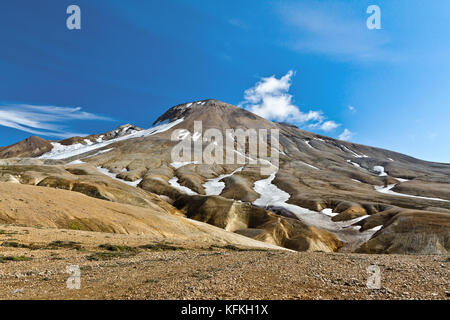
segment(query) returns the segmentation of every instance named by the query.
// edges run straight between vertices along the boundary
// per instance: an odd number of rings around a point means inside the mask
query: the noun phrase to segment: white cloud
[[[352,112],[356,112],[356,108],[354,106],[350,105],[349,104],[348,109]]]
[[[324,131],[328,131],[327,132],[335,129],[341,125],[333,121],[325,121],[327,122],[322,123],[319,128]]]
[[[244,94],[245,101],[238,105],[249,111],[269,120],[284,121],[306,126],[313,129],[318,129],[324,131],[330,131],[335,129],[340,125],[335,122],[330,120],[326,121],[322,111],[312,110],[303,113],[297,106],[292,103],[293,96],[289,93],[294,72],[291,69],[287,74],[278,79],[274,76],[268,77],[264,77],[251,88],[246,90]]]
[[[78,107],[41,106],[24,104],[4,104],[0,106],[0,125],[39,135],[63,138],[79,135],[84,135],[86,134],[69,132],[67,127],[62,124],[73,120],[112,120],[109,118],[82,111],[82,108]]]
[[[346,128],[338,137],[339,140],[347,141],[351,139],[353,135],[353,133],[349,130]]]

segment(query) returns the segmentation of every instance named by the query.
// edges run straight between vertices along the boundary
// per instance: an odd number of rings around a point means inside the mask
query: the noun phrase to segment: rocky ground
[[[181,241],[168,243],[154,242],[146,235],[129,235],[70,230],[23,227],[8,225],[0,225],[0,299],[7,299],[450,299],[450,287],[449,256],[377,255],[310,252],[294,252],[275,250],[239,248],[235,246],[211,246],[206,243]],[[67,265],[79,265],[81,273],[81,289],[67,289],[66,281],[70,275],[66,271]],[[381,272],[381,286],[379,290],[367,288],[366,283],[370,275],[367,271],[369,265],[378,265]]]

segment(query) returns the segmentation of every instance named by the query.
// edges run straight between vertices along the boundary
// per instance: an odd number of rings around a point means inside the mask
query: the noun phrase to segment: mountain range
[[[14,184],[18,193],[31,194],[24,205],[6,201],[0,202],[0,222],[19,225],[131,234],[164,235],[168,238],[194,240],[200,236],[204,241],[304,251],[416,254],[446,254],[450,248],[450,164],[424,161],[396,152],[334,139],[302,130],[293,125],[269,121],[243,109],[214,99],[178,104],[159,117],[150,129],[144,129],[128,124],[109,132],[54,141],[31,137],[13,145],[0,148],[0,179],[2,188],[8,189],[7,184]],[[260,169],[268,159],[257,159],[252,163],[200,163],[194,159],[181,162],[172,160],[172,150],[179,142],[174,136],[207,146],[210,142],[195,131],[195,124],[201,120],[203,130],[214,129],[226,136],[229,129],[278,130],[278,163],[273,172],[267,174]],[[43,187],[60,189],[50,210],[33,195],[42,191]],[[74,192],[85,194],[77,202],[79,210],[72,210],[66,199],[72,199]],[[249,151],[249,145],[245,142],[242,150]]]

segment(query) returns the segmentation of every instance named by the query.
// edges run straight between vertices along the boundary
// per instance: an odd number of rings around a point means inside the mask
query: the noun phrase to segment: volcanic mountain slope
[[[399,153],[337,140],[298,129],[290,125],[272,122],[237,107],[215,100],[205,100],[175,106],[157,119],[153,128],[145,130],[126,129],[123,135],[107,137],[91,136],[87,140],[80,138],[51,143],[52,148],[44,153],[30,151],[25,156],[39,156],[41,160],[7,159],[2,161],[1,173],[3,181],[68,189],[106,200],[127,203],[129,195],[148,201],[133,200],[133,205],[147,206],[151,201],[144,196],[162,199],[179,214],[256,239],[296,250],[349,251],[357,250],[369,253],[446,253],[450,248],[450,165],[423,161]],[[258,159],[257,164],[203,164],[190,159],[184,162],[172,161],[171,152],[180,141],[172,141],[172,136],[191,142],[200,140],[204,148],[213,142],[202,139],[201,132],[194,132],[194,121],[201,121],[203,132],[210,128],[218,129],[226,137],[225,129],[279,129],[279,166],[272,166],[272,172],[264,173],[260,170],[270,159]],[[236,151],[237,158],[249,159]]]
[[[0,158],[25,157],[34,157],[39,156],[49,151],[53,148],[52,144],[48,141],[36,136],[33,136],[28,138],[10,146],[4,147],[0,147]]]

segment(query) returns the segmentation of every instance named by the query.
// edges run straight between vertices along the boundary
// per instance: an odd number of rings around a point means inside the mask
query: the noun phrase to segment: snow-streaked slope
[[[116,142],[136,138],[149,136],[166,131],[180,123],[185,119],[183,118],[177,120],[170,123],[163,124],[144,130],[135,132],[131,134],[117,138],[97,143],[89,144],[81,144],[79,143],[71,145],[61,145],[60,143],[54,142],[52,144],[54,148],[50,151],[40,156],[39,158],[44,159],[65,159],[101,148]]]
[[[127,181],[119,178],[118,179],[116,174],[110,172],[108,169],[100,167],[96,167],[99,172],[108,176],[116,180],[134,187],[138,187],[137,186],[142,180],[143,179],[139,179],[134,181]]]
[[[350,160],[346,160],[347,162],[352,164],[354,166],[358,168],[362,168],[361,167],[358,163],[356,163]]]
[[[334,215],[331,209],[324,209],[321,213],[314,211],[295,205],[287,203],[285,202],[291,197],[288,193],[280,189],[275,185],[272,182],[275,178],[277,172],[273,172],[267,179],[263,179],[255,182],[254,186],[254,190],[260,194],[260,198],[254,201],[253,204],[262,207],[277,207],[285,209],[296,215],[300,220],[309,225],[325,229],[336,234],[337,237],[342,241],[349,243],[362,243],[368,240],[376,231],[372,229],[362,232],[358,232],[359,226],[351,226],[355,223],[368,217],[368,215],[356,218],[351,220],[335,222],[331,220],[332,216]]]
[[[410,197],[422,199],[429,200],[439,201],[450,202],[450,200],[448,200],[437,198],[431,198],[427,197],[417,196],[406,194],[399,193],[391,190],[392,189],[397,185],[395,184],[391,184],[385,187],[381,186],[374,186],[376,191],[380,192],[381,193],[393,195],[397,196]]]
[[[355,152],[351,150],[345,146],[344,145],[340,145],[341,149],[350,153],[355,157],[358,158],[368,158],[368,156],[364,154],[358,154]]]

